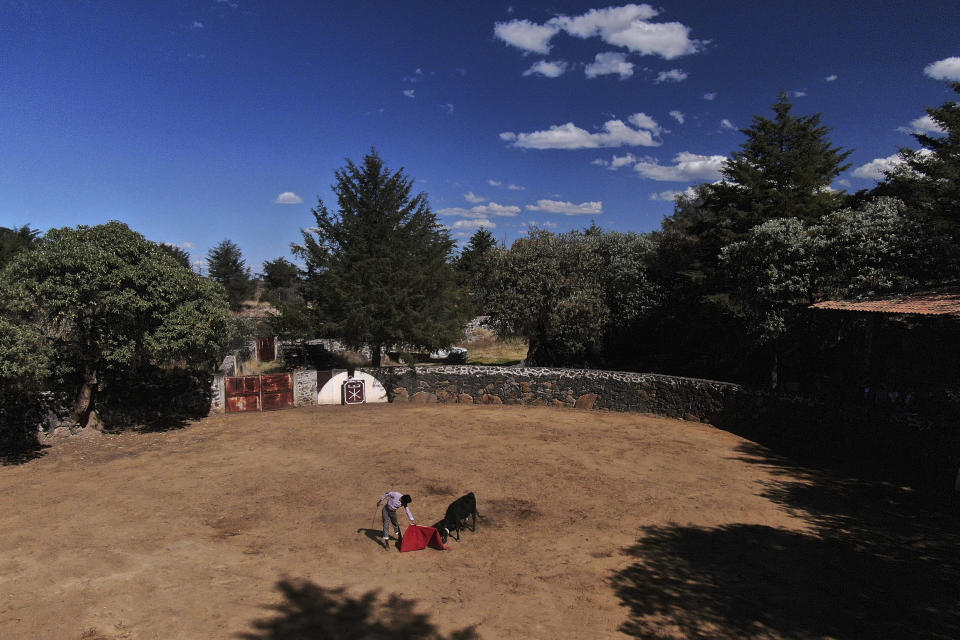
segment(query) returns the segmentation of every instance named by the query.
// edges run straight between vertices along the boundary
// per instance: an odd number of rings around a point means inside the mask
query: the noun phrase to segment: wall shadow
[[[479,640],[479,636],[473,627],[467,627],[447,635],[440,633],[426,615],[414,611],[416,601],[402,598],[394,594],[382,599],[377,591],[370,591],[355,598],[347,594],[344,588],[326,588],[306,580],[284,578],[275,585],[283,596],[283,602],[265,607],[273,612],[272,617],[251,621],[252,631],[237,633],[235,637],[245,640],[349,640],[357,639],[382,640]]]
[[[776,478],[763,486],[760,493],[806,523],[807,531],[788,531],[760,525],[735,524],[714,528],[671,526],[646,528],[642,537],[624,553],[636,561],[614,574],[610,582],[630,615],[620,630],[637,638],[681,637],[723,639],[761,637],[858,639],[867,638],[943,639],[960,637],[960,525],[956,501],[928,495],[889,483],[846,477],[814,468],[799,467],[750,442],[739,450],[745,462],[767,465]]]

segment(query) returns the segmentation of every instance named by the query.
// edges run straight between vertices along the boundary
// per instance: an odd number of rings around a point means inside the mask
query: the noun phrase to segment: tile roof
[[[821,302],[811,305],[810,309],[884,313],[891,314],[926,315],[951,316],[960,317],[960,290],[919,293],[894,297],[890,298],[858,301],[844,301],[834,300]]]

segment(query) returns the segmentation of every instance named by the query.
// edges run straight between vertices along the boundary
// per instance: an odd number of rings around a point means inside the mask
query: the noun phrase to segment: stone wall
[[[297,370],[293,372],[294,398],[294,406],[316,405],[318,392],[317,383],[317,370]]]
[[[465,365],[454,366],[369,369],[363,370],[383,381],[393,402],[423,402],[530,405],[645,412],[679,418],[712,421],[732,403],[734,397],[742,391],[739,385],[720,382],[651,374],[593,370],[508,367],[485,367]]]

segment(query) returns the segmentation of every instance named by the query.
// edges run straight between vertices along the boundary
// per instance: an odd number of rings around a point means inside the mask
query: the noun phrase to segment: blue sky
[[[944,80],[960,80],[960,3],[955,0],[749,0],[676,0],[652,5],[572,2],[340,2],[240,0],[113,1],[0,0],[0,225],[41,229],[122,220],[151,239],[187,248],[198,262],[225,237],[237,243],[255,272],[264,260],[289,255],[289,244],[314,222],[310,211],[319,196],[334,210],[333,171],[375,147],[390,168],[404,168],[461,243],[482,223],[509,244],[533,224],[561,232],[595,223],[610,230],[651,231],[672,211],[671,195],[696,183],[716,180],[721,161],[740,146],[753,114],[767,115],[780,90],[791,93],[797,114],[821,113],[834,144],[853,150],[851,167],[834,186],[851,191],[871,187],[878,169],[889,165],[898,148],[915,144],[908,131],[929,128],[924,109],[956,97]]]

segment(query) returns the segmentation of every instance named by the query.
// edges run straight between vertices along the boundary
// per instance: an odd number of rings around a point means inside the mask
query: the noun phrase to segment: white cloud
[[[884,158],[878,158],[858,167],[853,171],[852,175],[859,178],[877,180],[877,181],[885,179],[885,173],[894,169],[899,165],[903,164],[903,160],[899,154],[895,154]]]
[[[549,129],[527,133],[502,132],[499,137],[517,147],[540,149],[565,149],[606,148],[624,146],[659,146],[662,142],[654,138],[663,131],[652,119],[641,112],[630,116],[629,121],[637,128],[633,128],[620,120],[611,120],[604,123],[602,131],[591,133],[578,127],[571,122],[561,125],[553,125]]]
[[[568,63],[562,60],[554,61],[549,61],[541,60],[532,65],[530,68],[523,72],[522,76],[528,76],[534,74],[538,74],[550,78],[556,78],[563,74],[567,69]]]
[[[729,130],[736,131],[737,129],[730,120],[726,119],[722,119],[720,123],[721,129],[725,130]]]
[[[659,181],[669,181],[684,182],[700,180],[716,180],[720,178],[723,165],[727,158],[721,155],[704,156],[682,151],[674,157],[674,165],[660,165],[656,160],[644,160],[635,164],[634,169],[644,177]]]
[[[296,194],[292,192],[283,192],[278,195],[274,201],[275,204],[298,204],[303,202],[302,198]]]
[[[464,194],[464,197],[468,202],[476,204],[476,203],[485,202],[489,199],[485,197],[477,195],[472,192],[467,192],[469,193]]]
[[[898,130],[905,133],[919,133],[923,134],[934,133],[946,133],[930,115],[925,115],[910,122],[909,127],[899,127]]]
[[[415,96],[415,90],[413,89],[406,89],[408,90],[403,90],[403,95],[409,98],[414,98]]]
[[[495,36],[508,44],[527,52],[546,54],[550,51],[549,40],[561,30],[572,36],[584,39],[596,37],[609,44],[643,55],[657,55],[668,60],[700,51],[706,43],[689,38],[690,28],[678,22],[654,23],[646,21],[658,15],[659,11],[647,4],[629,4],[622,7],[613,7],[591,10],[578,16],[559,15],[540,25],[527,20],[518,20],[496,23],[494,29]]]
[[[571,35],[581,38],[587,38],[598,35],[605,40],[630,28],[634,21],[643,21],[657,16],[660,12],[647,4],[629,4],[622,7],[610,7],[603,9],[593,9],[584,14],[575,17],[559,16],[550,22],[558,25]]]
[[[678,22],[652,23],[646,21],[660,13],[648,4],[629,4],[622,7],[611,7],[603,9],[593,9],[584,14],[575,17],[559,16],[548,23],[556,24],[572,36],[583,38],[598,36],[606,43],[626,48],[630,51],[644,55],[657,55],[666,59],[671,59],[700,51],[705,43],[689,39],[690,28]]]
[[[180,247],[187,249],[192,249],[196,248],[196,247],[195,243],[187,241],[181,243]]]
[[[824,78],[826,82],[832,82],[838,79],[838,77],[836,74],[832,74]]]
[[[445,109],[448,114],[453,112],[454,110],[454,105],[450,103],[444,103],[446,104],[441,104],[440,106]]]
[[[622,167],[631,165],[637,161],[637,159],[632,153],[628,153],[622,156],[613,155],[611,160],[599,159],[593,160],[590,164],[602,166],[615,171]]]
[[[232,0],[214,0],[219,4],[225,4],[234,9],[238,8],[239,5],[240,4]]]
[[[703,99],[708,101],[712,101],[716,98],[718,94],[715,92],[710,92],[703,94]]]
[[[653,193],[649,196],[649,200],[674,202],[678,196],[682,196],[692,197],[696,194],[692,187],[689,187],[683,191],[669,190],[659,192]]]
[[[654,82],[656,83],[671,82],[681,82],[687,78],[689,74],[682,70],[676,68],[664,72],[660,72]]]
[[[196,20],[192,22],[191,28],[194,29],[203,29],[204,27],[203,23],[200,22]]]
[[[594,78],[601,75],[605,75],[618,74],[622,80],[633,75],[634,64],[626,61],[626,54],[614,52],[605,52],[596,54],[594,62],[589,64],[585,68],[585,74],[587,78]]]
[[[792,90],[790,91],[789,92],[790,96],[795,97],[805,97],[807,94],[806,90]]]
[[[603,213],[602,202],[598,201],[585,202],[578,204],[567,202],[545,199],[541,199],[534,205],[527,205],[525,209],[533,211],[541,211],[547,213],[556,213],[566,215],[595,215]]]
[[[678,110],[669,111],[669,115],[675,119],[681,124],[683,124],[685,120],[684,114]]]
[[[494,29],[495,36],[507,44],[521,49],[527,52],[546,54],[550,51],[549,40],[559,31],[558,27],[551,24],[543,25],[538,25],[527,20],[514,20],[503,23],[496,23]]]
[[[487,181],[490,186],[498,186],[502,185],[502,182],[491,179]],[[502,133],[501,136],[503,135]]]
[[[525,190],[524,186],[517,185],[515,184],[511,184],[507,186],[508,190],[519,191]]]
[[[451,229],[476,229],[482,227],[490,229],[496,228],[497,225],[492,221],[485,218],[480,218],[476,219],[471,219],[459,220],[449,227]]]
[[[960,57],[949,57],[944,59],[930,64],[924,68],[924,72],[928,77],[939,80],[960,81]]]
[[[487,203],[489,204],[475,206],[468,209],[459,207],[441,209],[436,212],[438,215],[470,217],[474,218],[494,216],[499,217],[510,217],[515,216],[520,213],[521,207],[501,205],[494,202]]]
[[[531,220],[531,221],[520,221],[520,227],[533,228],[557,228],[559,225],[555,223],[548,221],[539,222]]]

